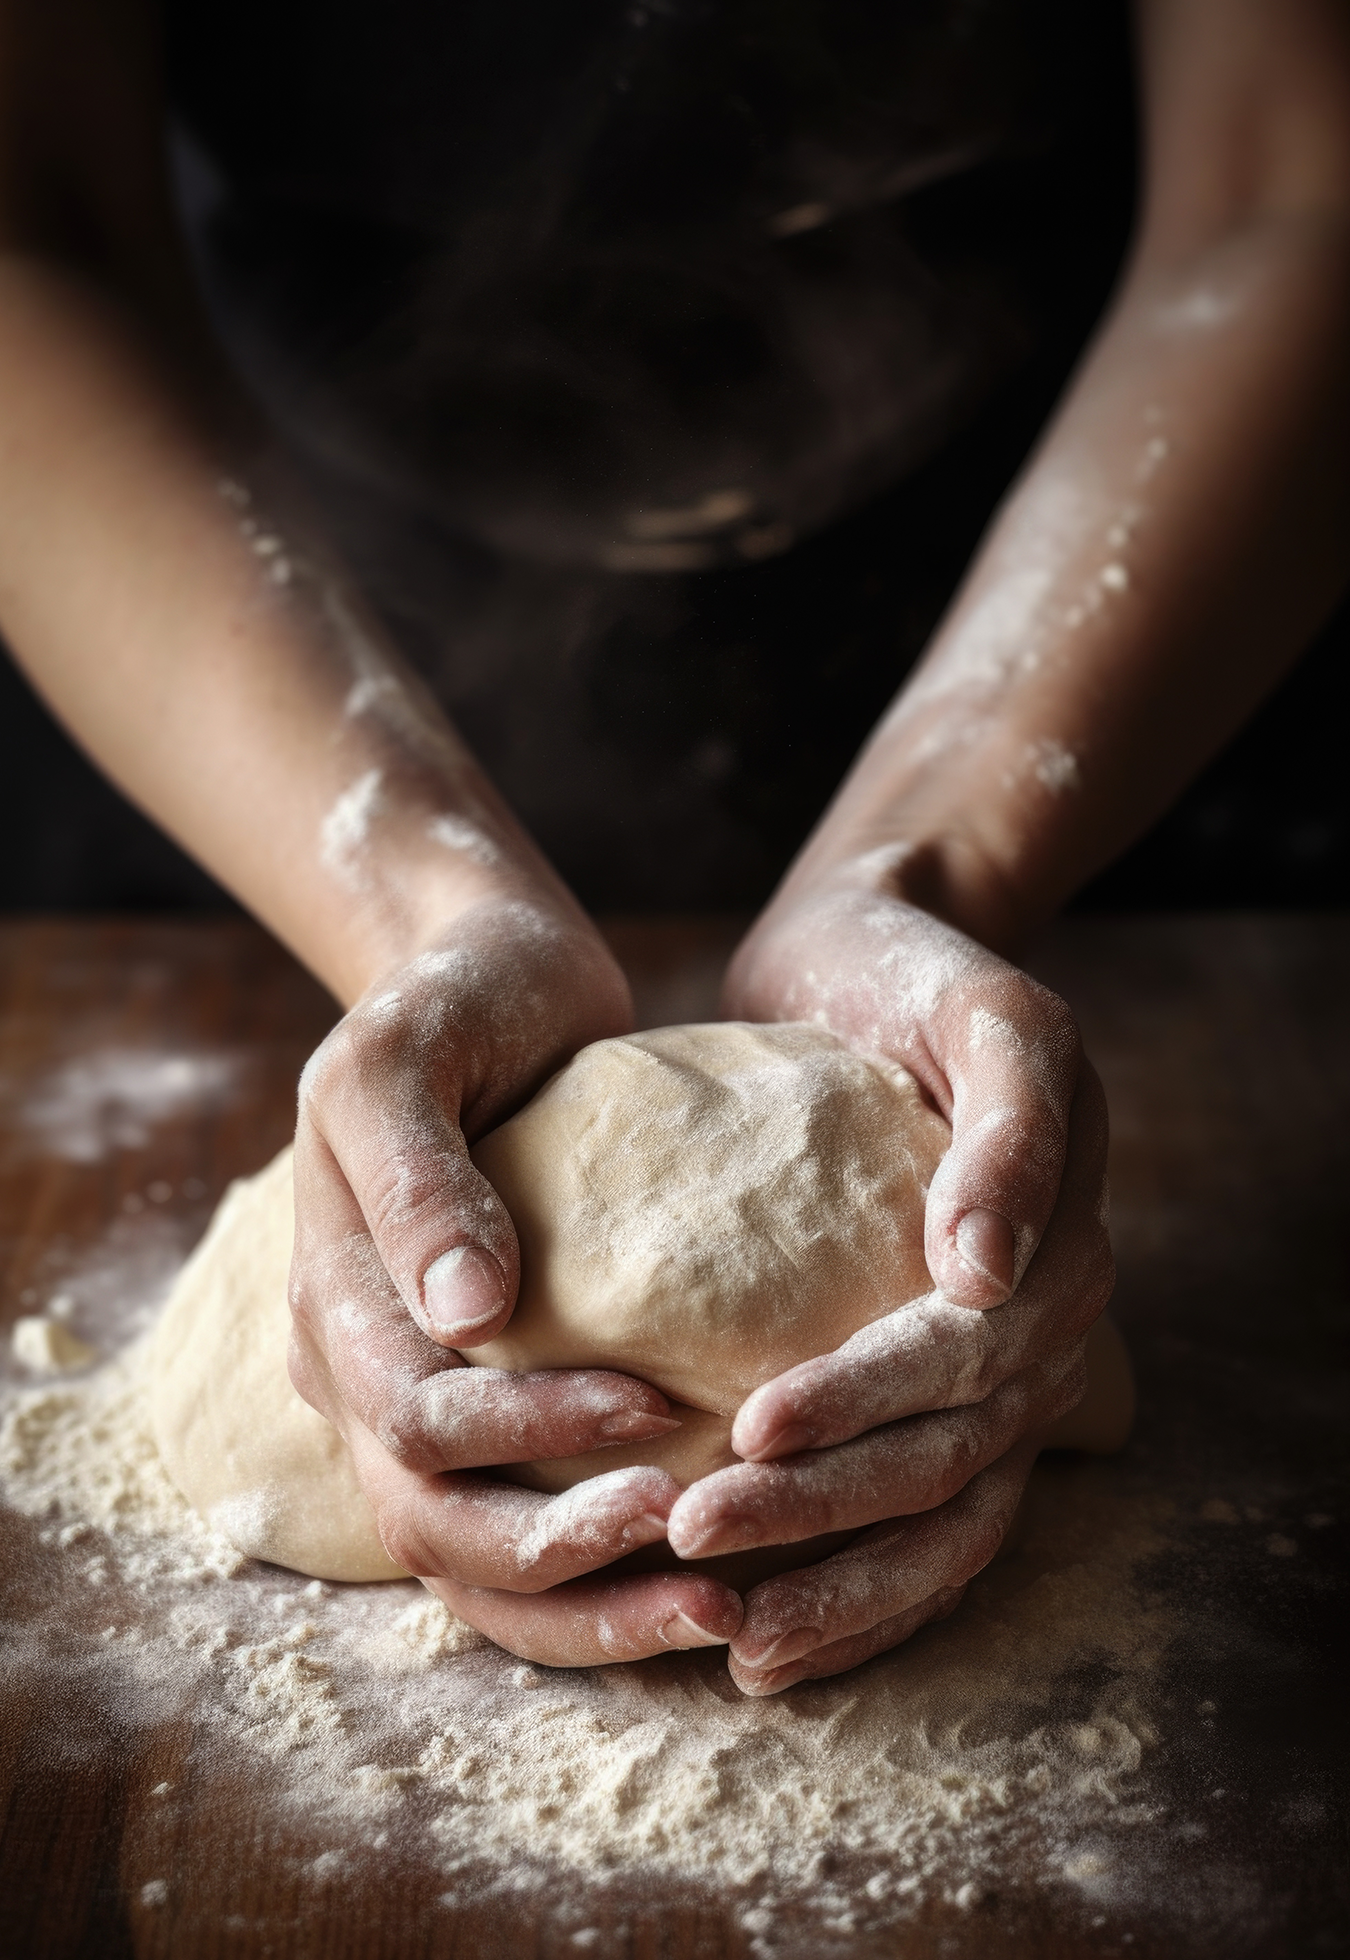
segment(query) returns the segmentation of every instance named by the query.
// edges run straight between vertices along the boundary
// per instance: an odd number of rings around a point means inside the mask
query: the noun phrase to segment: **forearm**
[[[59,715],[114,779],[263,918],[346,1001],[419,948],[458,911],[491,893],[532,897],[571,911],[572,903],[439,713],[316,557],[231,479],[230,443],[216,438],[138,338],[136,327],[94,290],[30,257],[12,253],[0,262],[0,630]]]
[[[1007,950],[1154,820],[1274,683],[1331,606],[1350,566],[1350,54],[1343,16],[1318,0],[1154,0],[1145,16],[1151,189],[1139,249],[1119,299],[1043,441],[998,518],[928,655],[875,734],[785,888],[789,898],[864,858],[858,876],[932,908],[994,946]]]
[[[1350,528],[1350,416],[1342,352],[1350,340],[1350,255],[1344,237],[1317,228],[1280,227],[1220,246],[1207,261],[1142,270],[991,535],[921,668],[888,714],[793,875],[795,890],[864,853],[888,848],[897,885],[997,946],[1010,946],[1150,823],[1250,711],[1315,629],[1345,579]]]

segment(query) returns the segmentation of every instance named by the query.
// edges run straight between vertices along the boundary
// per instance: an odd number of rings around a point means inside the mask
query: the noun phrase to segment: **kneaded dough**
[[[830,1350],[864,1325],[932,1288],[923,1251],[924,1199],[951,1132],[903,1067],[856,1054],[824,1030],[802,1024],[725,1023],[673,1028],[597,1042],[578,1054],[521,1112],[477,1144],[473,1159],[504,1199],[521,1240],[522,1280],[518,1306],[503,1335],[467,1354],[473,1363],[510,1369],[599,1366],[640,1375],[681,1403],[730,1418],[753,1389],[795,1364]]]
[[[286,1371],[290,1324],[288,1289],[294,1218],[291,1151],[288,1147],[260,1174],[231,1183],[204,1236],[174,1283],[150,1351],[150,1416],[156,1444],[172,1481],[203,1519],[243,1552],[319,1578],[381,1580],[406,1576],[385,1552],[345,1444],[336,1430],[295,1392]]]
[[[595,1366],[639,1374],[668,1393],[683,1427],[650,1443],[505,1468],[499,1473],[546,1492],[634,1463],[659,1464],[684,1484],[736,1460],[728,1443],[735,1412],[750,1390],[932,1288],[923,1255],[923,1201],[951,1133],[902,1067],[855,1053],[813,1026],[726,1023],[668,1029],[597,1043],[584,1050],[517,1115],[477,1145],[473,1160],[503,1196],[522,1242],[520,1302],[503,1336],[466,1354],[470,1363],[513,1369]],[[293,1226],[289,1151],[256,1178],[234,1184],[171,1295],[153,1350],[152,1419],[168,1472],[195,1508],[243,1551],[323,1578],[376,1579],[402,1576],[384,1551],[340,1437],[289,1386],[287,1275]],[[1132,1405],[1128,1364],[1116,1330],[1101,1322],[1090,1341],[1088,1398],[1047,1439],[1052,1446],[1113,1450],[1125,1439]],[[829,1538],[692,1563],[743,1588],[781,1567],[809,1563],[841,1540]],[[679,1564],[663,1544],[624,1561],[625,1565]]]

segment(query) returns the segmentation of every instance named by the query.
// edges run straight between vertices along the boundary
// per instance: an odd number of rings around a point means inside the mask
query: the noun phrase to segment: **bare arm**
[[[1350,575],[1350,19],[1335,0],[1147,0],[1141,16],[1146,101],[1147,195],[1140,236],[1119,295],[1054,420],[999,516],[928,655],[883,722],[784,888],[788,902],[870,849],[891,853],[866,874],[1001,948],[1012,946],[1151,822],[1241,722],[1305,644]]]
[[[345,1435],[390,1552],[506,1645],[550,1662],[610,1660],[726,1639],[741,1617],[737,1596],[711,1580],[667,1573],[620,1580],[583,1576],[663,1533],[678,1487],[662,1472],[633,1471],[600,1481],[588,1508],[485,1480],[481,1467],[637,1440],[669,1428],[666,1400],[642,1382],[593,1370],[504,1378],[463,1367],[452,1342],[502,1326],[514,1305],[519,1257],[510,1217],[467,1157],[467,1143],[504,1116],[583,1043],[629,1026],[628,989],[594,928],[489,785],[438,709],[400,664],[255,459],[265,444],[219,368],[178,254],[160,166],[153,13],[135,0],[0,0],[0,630],[59,715],[114,778],[267,922],[351,1009],[302,1081],[296,1153],[293,1380]]]
[[[121,786],[217,874],[350,1005],[375,978],[415,952],[456,912],[506,888],[576,912],[567,893],[492,791],[433,703],[413,682],[289,511],[285,490],[273,481],[256,507],[238,479],[257,485],[266,436],[234,394],[203,325],[180,254],[163,182],[152,34],[139,6],[10,0],[0,10],[3,158],[0,162],[0,630],[55,709]]]

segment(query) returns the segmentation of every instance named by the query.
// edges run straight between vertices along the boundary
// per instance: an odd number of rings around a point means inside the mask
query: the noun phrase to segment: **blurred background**
[[[430,681],[498,784],[588,905],[603,912],[748,911],[764,900],[922,647],[1069,376],[1116,280],[1137,204],[1135,94],[1128,6],[1037,0],[1039,63],[1020,80],[995,33],[981,62],[953,54],[949,98],[908,100],[904,48],[894,54],[897,93],[870,153],[835,157],[831,170],[891,184],[820,230],[774,240],[755,287],[701,285],[680,256],[592,287],[595,230],[632,256],[634,181],[644,202],[677,199],[679,224],[717,259],[719,218],[746,167],[705,97],[702,13],[665,20],[666,45],[639,8],[621,29],[624,90],[591,115],[587,26],[526,5],[542,34],[530,73],[519,34],[485,20],[466,66],[457,15],[418,14],[419,33],[450,38],[416,73],[360,9],[338,18],[299,0],[278,15],[261,0],[203,0],[175,13],[169,49],[174,187],[202,293],[236,371],[270,414],[329,536],[397,645]],[[1076,899],[1080,908],[1329,907],[1350,898],[1350,773],[1344,759],[1350,603],[1345,604],[1249,724],[1152,831]],[[560,534],[614,487],[596,475],[675,470],[692,427],[758,461],[821,443],[801,402],[834,402],[841,428],[885,416],[891,333],[907,334],[920,390],[899,416],[901,447],[807,512],[795,547],[756,562],[637,572],[521,549],[516,514],[562,498],[537,521]],[[0,650],[0,910],[217,912],[232,900],[99,776]],[[529,423],[540,379],[499,364],[501,308],[580,366],[596,411],[559,455],[547,413]],[[895,300],[872,324],[876,403],[843,399],[860,351],[830,338],[880,276]],[[543,277],[511,227],[533,214],[571,171]],[[453,287],[459,240],[486,210],[496,285]],[[758,353],[777,335],[804,352],[805,380]],[[415,466],[401,481],[380,441],[394,423]],[[459,87],[452,117],[408,92]],[[758,486],[783,512],[797,493],[786,464],[782,482]],[[558,94],[567,78],[556,132],[537,106]],[[984,10],[1022,30],[1026,7]],[[319,404],[307,427],[293,412],[302,397]],[[461,496],[437,508],[429,481]]]

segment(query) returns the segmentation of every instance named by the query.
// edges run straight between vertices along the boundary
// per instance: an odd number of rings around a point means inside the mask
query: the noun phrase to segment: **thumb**
[[[925,1215],[925,1255],[936,1285],[950,1301],[976,1309],[1000,1305],[1013,1292],[1031,1260],[1056,1203],[1064,1169],[1070,1112],[1082,1056],[1077,1031],[1066,1007],[1038,987],[1015,1022],[984,1011],[971,1014],[942,1061],[952,1088],[952,1144],[932,1180]]]
[[[470,1160],[466,1140],[449,1116],[423,1093],[400,1095],[400,1084],[367,1085],[359,1076],[345,1080],[337,1111],[325,1108],[323,1095],[302,1097],[300,1127],[315,1130],[316,1158],[347,1184],[381,1262],[414,1320],[432,1340],[447,1346],[477,1346],[493,1338],[509,1320],[518,1293],[520,1261],[516,1231],[500,1196]]]
[[[379,1253],[419,1325],[435,1341],[455,1347],[474,1347],[493,1339],[510,1319],[518,1293],[520,1260],[516,1232],[500,1196],[470,1160],[462,1138],[455,1134],[453,1147],[440,1151],[428,1165],[427,1196],[372,1232]]]

